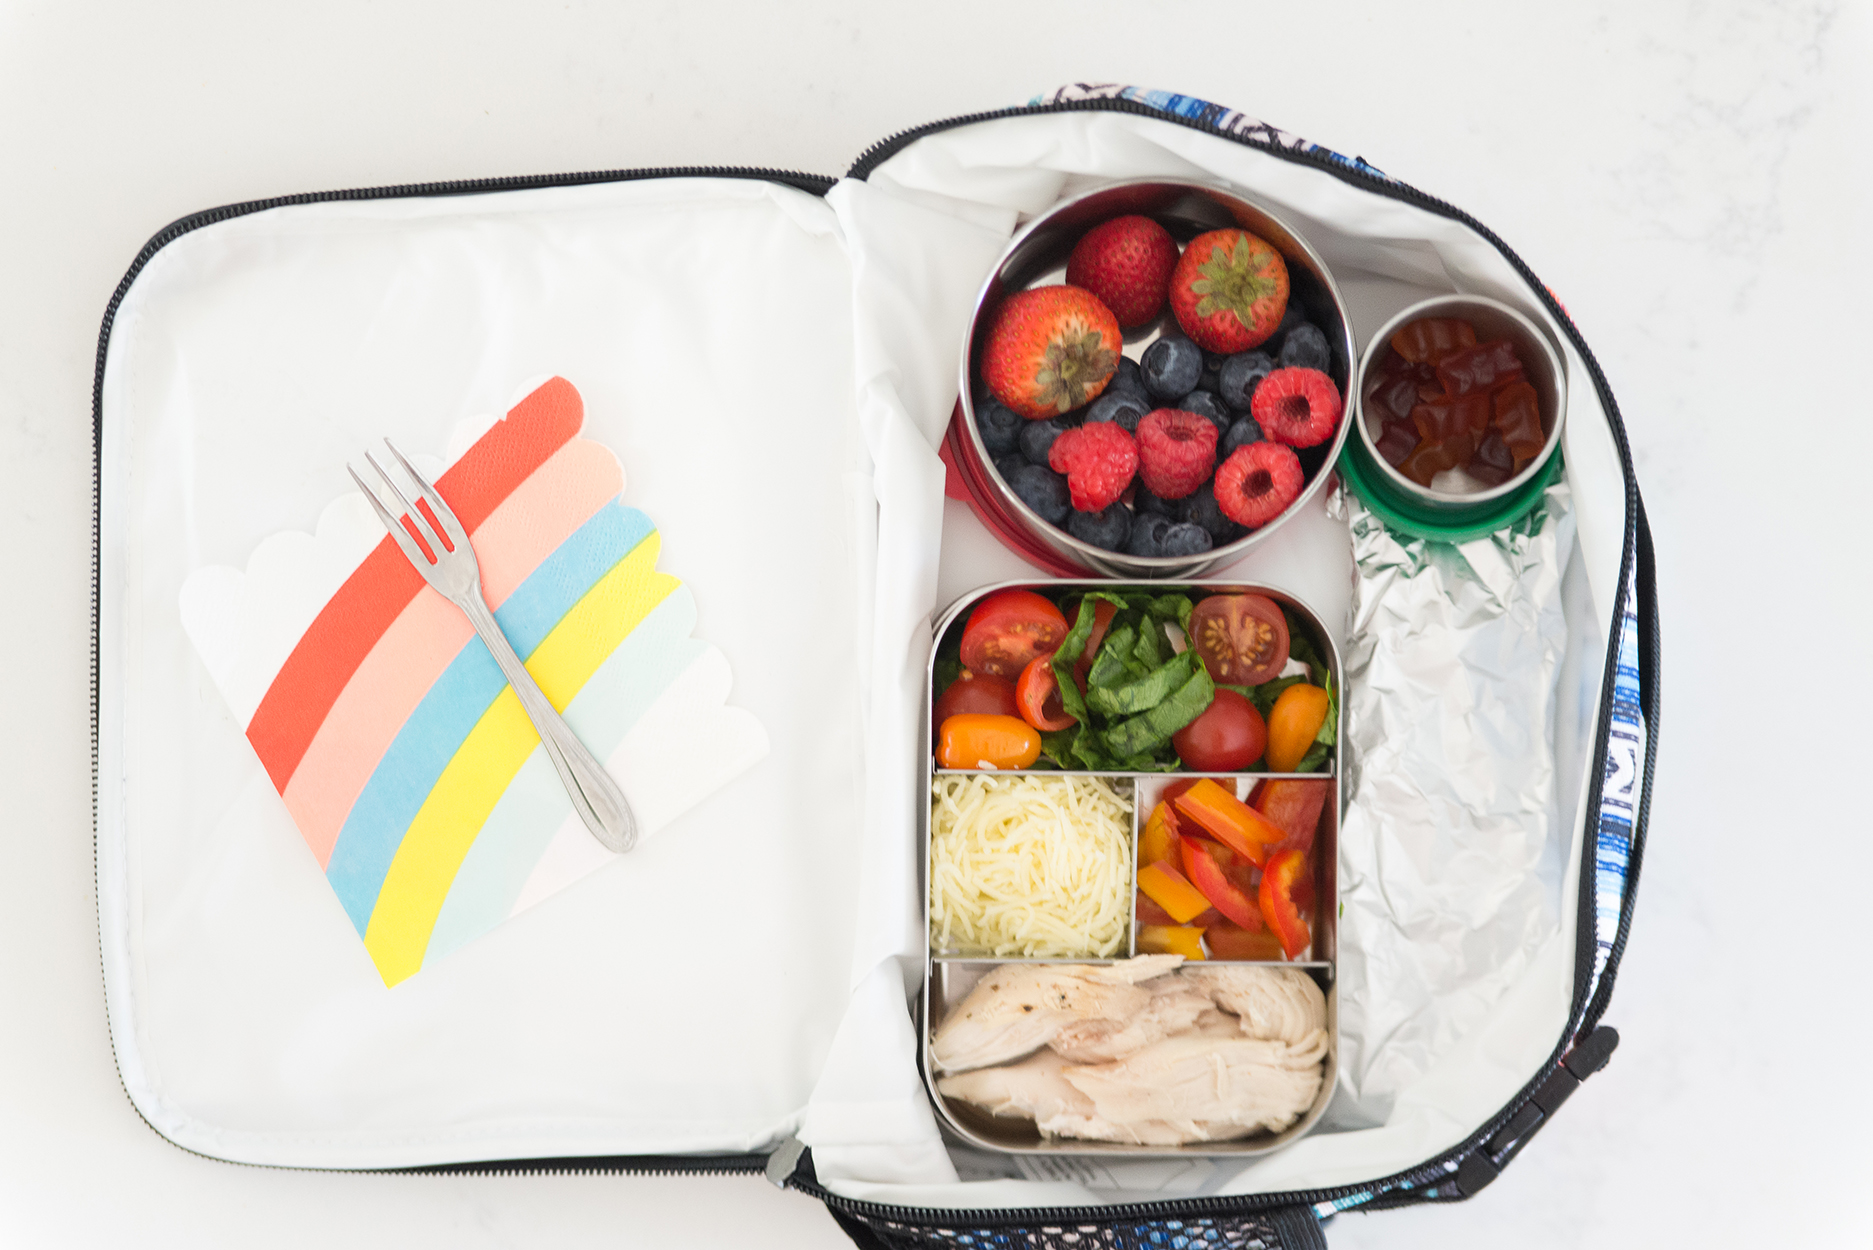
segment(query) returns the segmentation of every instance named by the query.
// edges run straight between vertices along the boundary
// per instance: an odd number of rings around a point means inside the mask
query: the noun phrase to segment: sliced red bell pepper
[[[1280,828],[1212,780],[1205,778],[1175,799],[1176,810],[1228,847],[1258,866],[1266,864],[1269,847],[1282,841],[1285,835]]]
[[[1260,908],[1270,928],[1280,940],[1284,953],[1289,960],[1295,959],[1310,946],[1311,936],[1307,923],[1301,916],[1291,892],[1307,867],[1306,857],[1299,850],[1286,850],[1272,856],[1265,867],[1260,889]]]
[[[1285,836],[1277,849],[1299,849],[1305,853],[1311,850],[1321,814],[1331,790],[1332,782],[1326,779],[1270,779],[1259,785],[1252,799],[1252,806],[1283,830]]]
[[[1181,839],[1181,857],[1186,876],[1226,919],[1246,929],[1261,927],[1262,918],[1253,898],[1245,894],[1229,881],[1216,859],[1207,848],[1208,844],[1195,838],[1185,837]]]
[[[1223,922],[1206,928],[1204,935],[1212,956],[1219,960],[1242,961],[1280,961],[1283,957],[1283,950],[1279,938],[1266,930],[1250,930]]]

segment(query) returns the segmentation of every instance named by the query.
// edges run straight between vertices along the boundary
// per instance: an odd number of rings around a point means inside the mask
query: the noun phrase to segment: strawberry
[[[1100,423],[1067,429],[1055,439],[1049,451],[1049,467],[1067,476],[1073,508],[1084,513],[1099,513],[1118,500],[1132,480],[1138,465],[1138,454],[1132,438],[1115,423]]]
[[[1178,261],[1178,249],[1168,230],[1150,218],[1134,215],[1115,218],[1091,229],[1075,246],[1068,261],[1066,283],[1090,291],[1111,309],[1121,327],[1135,327],[1153,320],[1164,307],[1171,274]]]
[[[1331,378],[1320,370],[1288,366],[1271,372],[1256,390],[1251,403],[1251,414],[1271,441],[1302,448],[1319,445],[1332,437],[1342,416],[1343,404],[1337,387]]]
[[[1182,329],[1207,352],[1236,353],[1254,348],[1269,338],[1281,324],[1289,296],[1289,278],[1284,261],[1270,244],[1247,231],[1231,228],[1200,234],[1187,245],[1173,273],[1169,293],[1173,313]]]
[[[982,359],[983,379],[994,397],[1027,419],[1038,420],[1066,413],[1098,397],[1116,371],[1122,344],[1119,326],[1112,312],[1091,293],[1073,286],[1053,285],[1017,292],[1009,296],[995,314],[988,331]]]

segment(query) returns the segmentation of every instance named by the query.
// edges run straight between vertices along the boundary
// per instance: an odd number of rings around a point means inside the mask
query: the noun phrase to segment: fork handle
[[[533,725],[579,816],[602,846],[615,853],[626,853],[636,844],[637,830],[630,806],[614,778],[578,738],[520,660],[480,594],[471,593],[458,602],[503,673]]]

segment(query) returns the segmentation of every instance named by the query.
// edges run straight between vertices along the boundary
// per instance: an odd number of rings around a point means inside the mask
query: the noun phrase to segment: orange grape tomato
[[[1039,732],[1019,717],[993,714],[963,713],[948,718],[940,725],[936,755],[940,767],[957,769],[978,769],[986,766],[998,769],[1022,769],[1031,766],[1039,756],[1041,744]]]
[[[1268,740],[1265,756],[1266,766],[1273,772],[1291,772],[1315,742],[1328,713],[1329,697],[1324,689],[1304,682],[1289,687],[1279,695],[1267,720]]]
[[[1009,681],[993,675],[966,669],[933,701],[933,740],[944,719],[960,713],[979,713],[1014,716],[1019,714],[1015,685]]]
[[[1188,926],[1174,926],[1142,925],[1138,932],[1138,948],[1141,953],[1178,954],[1192,961],[1206,959],[1201,944],[1204,929]]]
[[[1137,874],[1138,889],[1149,897],[1181,924],[1186,922],[1209,908],[1209,900],[1174,868],[1168,859],[1142,867]]]
[[[1182,838],[1181,843],[1181,856],[1186,876],[1226,919],[1245,928],[1260,927],[1261,918],[1256,901],[1235,887],[1225,875],[1220,865],[1207,848],[1208,843],[1192,838]]]
[[[1038,656],[1024,668],[1015,687],[1020,716],[1032,726],[1042,731],[1056,731],[1068,728],[1077,723],[1076,718],[1065,711],[1059,691],[1058,682],[1050,656]]]
[[[1266,847],[1282,840],[1283,835],[1280,829],[1211,779],[1206,778],[1199,781],[1176,800],[1175,807],[1179,815],[1194,823],[1229,848],[1258,866],[1266,861]]]
[[[1069,630],[1064,616],[1055,604],[1038,594],[1023,590],[1006,590],[991,595],[973,608],[961,639],[961,660],[965,667],[1014,681],[1036,657],[1051,655]]]
[[[1286,957],[1292,961],[1307,949],[1311,941],[1311,934],[1293,897],[1293,889],[1306,868],[1306,858],[1299,850],[1288,850],[1273,856],[1266,866],[1260,888],[1260,909],[1269,927],[1279,939]]]

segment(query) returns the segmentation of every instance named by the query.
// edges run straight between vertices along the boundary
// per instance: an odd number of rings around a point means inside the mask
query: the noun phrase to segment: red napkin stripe
[[[369,651],[426,583],[387,535],[319,613],[276,676],[248,724],[247,736],[277,789],[283,792],[326,716]],[[582,401],[574,386],[557,376],[531,393],[439,479],[435,485],[470,535],[521,482],[578,432],[583,422]]]

